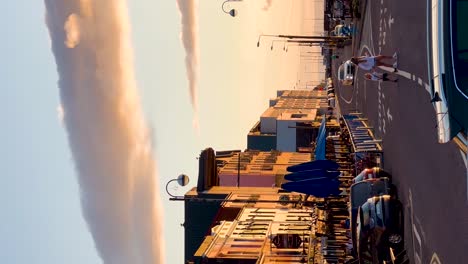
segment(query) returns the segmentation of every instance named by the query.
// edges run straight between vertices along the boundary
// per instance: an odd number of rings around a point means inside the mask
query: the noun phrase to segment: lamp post
[[[321,47],[317,44],[313,44],[299,43],[286,43],[289,44],[285,46],[284,51],[288,52],[289,47],[291,46],[308,47]]]
[[[235,17],[237,15],[237,11],[236,9],[232,9],[228,11],[226,11],[225,6],[226,3],[231,2],[240,2],[243,0],[227,0],[223,2],[221,7],[224,13],[228,14],[233,17]]]
[[[173,195],[169,192],[168,187],[171,182],[177,181],[177,183],[181,186],[186,186],[189,182],[189,177],[187,175],[183,174],[182,174],[178,176],[178,177],[167,182],[166,186],[166,190],[167,194],[173,198],[178,198],[178,196]]]
[[[277,40],[272,40],[271,45],[271,50],[273,50],[274,44],[276,42],[282,42],[287,43],[283,40],[279,40],[275,39]],[[284,46],[283,49],[284,51]]]
[[[318,36],[298,35],[277,35],[265,34],[261,34],[258,39],[257,46],[258,48],[261,37],[271,37],[285,39],[293,40],[298,39],[313,39],[329,41],[336,40],[344,40],[348,39],[348,37],[334,36]]]
[[[279,37],[276,35],[272,35],[262,34],[260,35],[259,36],[257,42],[257,47],[261,46],[260,45],[260,41],[262,37]]]

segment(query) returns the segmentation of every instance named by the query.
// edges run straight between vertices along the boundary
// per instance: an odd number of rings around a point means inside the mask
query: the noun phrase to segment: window
[[[302,118],[307,116],[307,114],[293,114],[292,113],[291,118]]]

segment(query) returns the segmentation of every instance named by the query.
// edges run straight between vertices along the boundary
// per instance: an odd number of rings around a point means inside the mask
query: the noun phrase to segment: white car
[[[338,68],[338,80],[344,85],[353,85],[354,81],[354,79],[355,65],[349,60],[345,62]]]
[[[468,9],[468,1],[456,0],[428,0],[430,4],[428,11],[427,20],[428,71],[430,78],[430,85],[432,92],[432,100],[436,113],[438,141],[442,143],[448,142],[455,137],[466,139],[468,124],[468,32],[468,16],[466,16]]]

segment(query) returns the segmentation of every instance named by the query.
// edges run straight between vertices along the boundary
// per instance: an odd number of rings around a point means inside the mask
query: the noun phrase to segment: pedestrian
[[[397,70],[397,57],[396,53],[392,56],[381,55],[373,56],[367,56],[353,57],[349,60],[354,64],[356,65],[360,68],[364,70],[371,70],[379,66],[393,67],[395,73]],[[382,60],[388,59],[393,59],[395,63],[391,64],[387,63]]]
[[[398,78],[394,77],[393,78],[389,78],[390,74],[386,73],[382,73],[376,72],[375,71],[371,73],[366,73],[365,72],[364,77],[366,80],[377,81],[382,81],[397,82],[398,80]]]

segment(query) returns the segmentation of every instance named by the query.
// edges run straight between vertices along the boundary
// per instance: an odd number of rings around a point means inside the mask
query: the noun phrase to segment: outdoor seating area
[[[315,218],[314,217],[313,229],[315,236],[313,263],[344,263],[347,261],[352,260],[351,253],[352,246],[349,229],[346,225],[348,217],[347,204],[347,198],[336,198],[334,199],[327,199],[317,204],[314,210]]]

